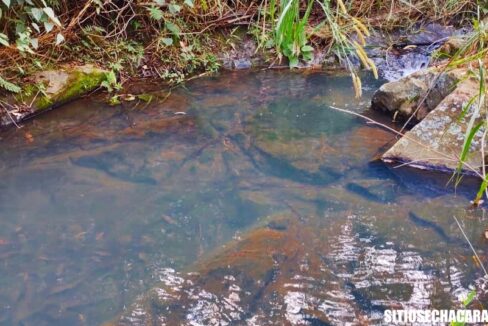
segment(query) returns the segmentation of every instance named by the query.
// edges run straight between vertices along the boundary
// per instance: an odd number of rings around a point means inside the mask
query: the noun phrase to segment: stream
[[[264,71],[260,72],[230,72],[195,80],[169,93],[151,85],[153,100],[149,103],[137,100],[113,107],[106,104],[103,95],[94,95],[71,103],[28,122],[21,130],[10,129],[0,133],[0,325],[97,325],[111,320],[120,325],[145,325],[149,323],[173,325],[294,325],[381,324],[384,309],[416,309],[461,307],[461,299],[474,288],[480,300],[487,302],[488,283],[455,221],[456,216],[485,264],[488,259],[483,231],[488,224],[484,209],[471,209],[468,202],[476,188],[453,190],[436,176],[386,166],[376,159],[396,140],[395,135],[360,118],[332,110],[331,106],[352,110],[390,125],[389,119],[368,110],[372,93],[383,83],[363,75],[364,96],[356,100],[349,75],[316,72]]]

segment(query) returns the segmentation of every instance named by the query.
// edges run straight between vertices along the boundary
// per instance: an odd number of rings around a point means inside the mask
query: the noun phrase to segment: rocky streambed
[[[111,108],[99,94],[51,111],[25,124],[21,130],[10,129],[1,133],[0,254],[4,263],[0,267],[0,325],[94,325],[111,319],[113,324],[208,325],[242,324],[299,325],[366,321],[370,324],[380,324],[383,309],[395,307],[457,307],[465,294],[476,287],[478,300],[486,300],[486,281],[450,214],[458,216],[477,249],[487,242],[480,233],[486,222],[483,209],[466,209],[469,192],[455,194],[441,185],[435,190],[414,173],[403,179],[375,159],[395,142],[395,135],[356,117],[332,110],[330,106],[348,108],[393,127],[389,117],[367,109],[372,95],[381,83],[364,74],[365,98],[355,99],[349,76],[316,72],[263,71],[259,72],[230,72],[193,81],[186,88],[152,93],[153,102],[132,101]]]

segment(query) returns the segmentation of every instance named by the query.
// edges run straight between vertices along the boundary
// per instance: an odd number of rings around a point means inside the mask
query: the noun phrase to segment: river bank
[[[238,38],[237,35],[231,47],[221,44],[207,54],[215,57],[214,66],[205,66],[180,79],[174,79],[170,76],[163,77],[141,71],[119,86],[117,91],[112,88],[117,81],[111,70],[93,64],[81,65],[75,62],[67,63],[59,67],[53,67],[49,70],[37,72],[23,79],[23,92],[18,95],[4,96],[1,102],[4,110],[0,111],[0,126],[7,126],[17,124],[41,113],[98,90],[107,93],[107,101],[115,105],[125,100],[137,99],[137,91],[133,94],[132,84],[155,83],[163,83],[162,87],[171,88],[173,84],[182,82],[186,79],[191,79],[213,74],[218,70],[269,69],[289,69],[289,61],[285,58],[278,62],[274,51],[261,51],[255,40],[242,32]],[[406,36],[404,30],[390,31],[374,31],[367,40],[368,46],[366,53],[377,65],[380,78],[392,81],[428,66],[431,60],[432,53],[452,37],[464,35],[468,29],[457,29],[451,26],[446,27],[435,23],[427,23],[418,26]],[[302,62],[294,69],[339,71],[347,68],[338,59],[336,55],[323,47],[317,47],[314,51],[312,60]],[[360,68],[360,62],[355,62],[356,67]]]

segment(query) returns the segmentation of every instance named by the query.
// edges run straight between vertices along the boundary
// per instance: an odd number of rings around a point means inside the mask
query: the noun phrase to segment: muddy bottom
[[[423,175],[397,173],[374,159],[396,139],[393,134],[331,109],[330,105],[373,116],[367,109],[372,93],[380,83],[364,75],[365,95],[356,101],[349,76],[318,73],[265,72],[229,73],[194,81],[170,93],[153,91],[151,103],[137,100],[117,107],[106,106],[102,97],[81,100],[39,117],[19,130],[12,129],[0,134],[0,325],[95,325],[104,322],[126,325],[311,325],[381,323],[384,308],[447,308],[461,306],[460,299],[475,288],[480,302],[486,304],[486,281],[454,219],[456,215],[485,263],[487,242],[482,235],[487,223],[484,209],[468,209],[469,198],[477,189],[470,188],[457,192],[433,181],[422,186]]]

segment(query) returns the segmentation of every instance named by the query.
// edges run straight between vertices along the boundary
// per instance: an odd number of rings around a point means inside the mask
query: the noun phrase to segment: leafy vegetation
[[[18,86],[4,79],[0,76],[0,87],[4,89],[13,93],[17,93],[21,92],[21,88]]]
[[[305,14],[300,18],[300,4],[298,0],[286,0],[281,2],[279,19],[276,26],[275,37],[275,43],[277,47],[279,55],[285,55],[288,59],[291,67],[296,67],[299,62],[299,57],[302,56],[304,60],[311,60],[313,57],[313,48],[308,44],[307,36],[305,31],[312,7],[313,2],[309,1]]]
[[[224,51],[232,51],[238,42],[233,39],[236,28],[244,26],[259,44],[258,50],[263,50],[280,59],[286,57],[291,67],[297,67],[300,61],[310,61],[317,47],[330,49],[350,70],[359,96],[361,87],[360,81],[350,60],[351,56],[357,56],[364,67],[376,71],[373,63],[365,56],[364,47],[369,27],[393,28],[400,25],[405,26],[421,19],[440,20],[453,18],[466,19],[475,6],[475,1],[431,0],[402,1],[312,0],[307,1],[291,0],[266,0],[243,2],[223,2],[219,0],[151,0],[147,1],[93,0],[76,1],[70,0],[1,0],[0,5],[0,60],[2,64],[0,88],[10,91],[19,91],[14,86],[21,78],[35,71],[65,62],[79,61],[99,64],[111,70],[117,78],[117,83],[104,83],[107,88],[121,85],[131,76],[158,77],[177,84],[198,71],[214,71],[219,68],[218,54]]]

